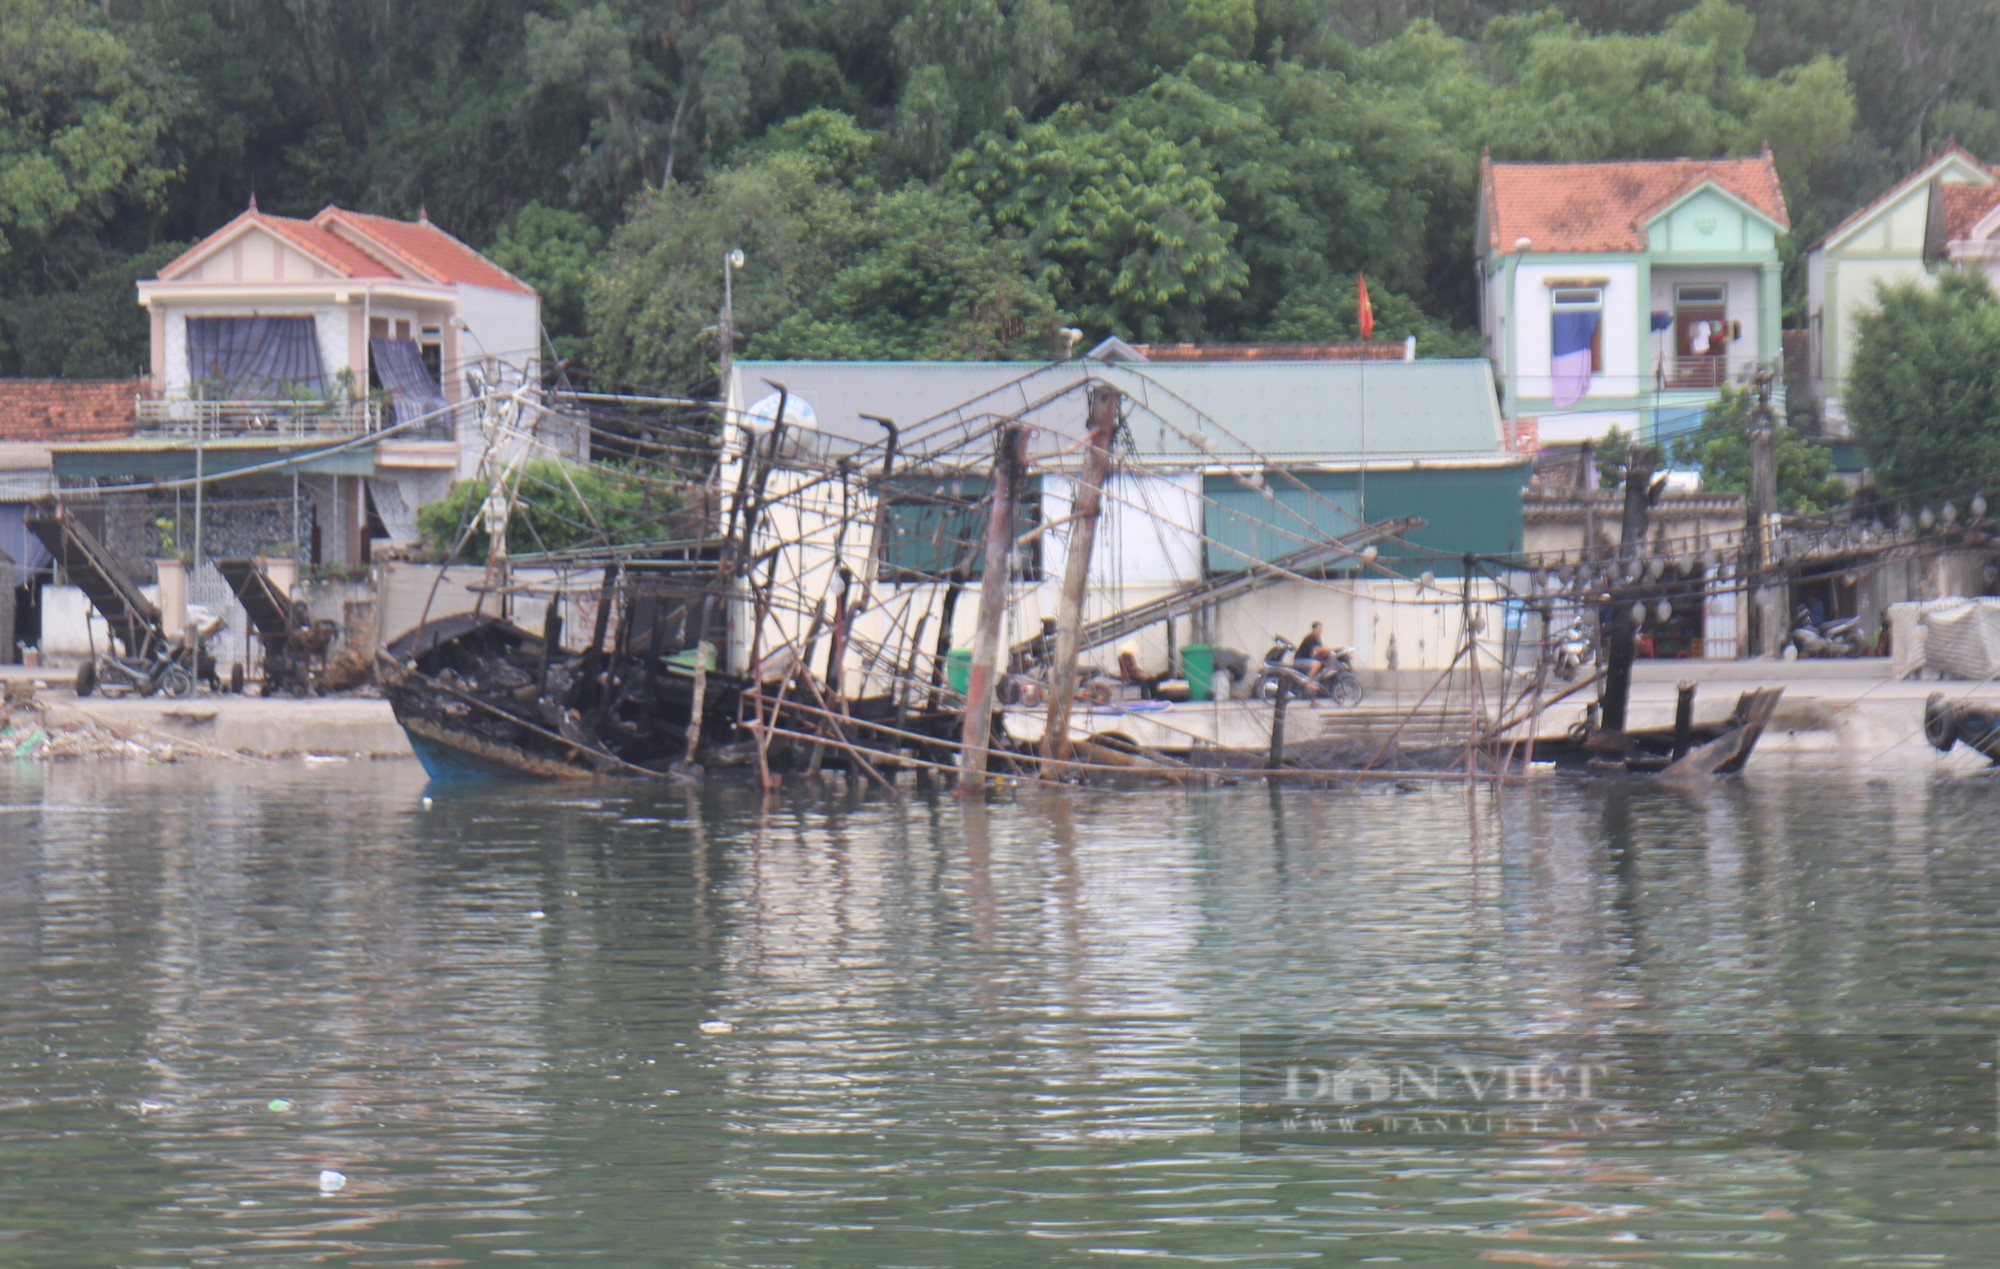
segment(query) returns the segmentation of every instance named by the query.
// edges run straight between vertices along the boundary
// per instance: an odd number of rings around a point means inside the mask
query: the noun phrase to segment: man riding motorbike
[[[1299,643],[1294,653],[1294,665],[1310,682],[1316,679],[1321,671],[1326,657],[1324,641],[1322,637],[1323,621],[1313,621],[1309,632]]]

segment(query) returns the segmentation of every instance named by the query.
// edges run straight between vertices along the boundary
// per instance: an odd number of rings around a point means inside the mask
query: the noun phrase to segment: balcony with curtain
[[[186,320],[187,384],[185,391],[144,393],[135,402],[135,430],[138,435],[193,440],[226,438],[337,439],[374,433],[382,428],[390,406],[355,383],[349,370],[330,377],[325,371],[314,318],[294,316],[254,316],[250,317],[190,317]]]

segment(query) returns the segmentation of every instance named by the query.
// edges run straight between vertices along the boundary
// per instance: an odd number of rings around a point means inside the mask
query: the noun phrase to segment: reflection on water
[[[412,765],[327,768],[17,768],[0,780],[0,1264],[441,1264],[528,1253],[562,1264],[1006,1266],[1114,1254],[1247,1266],[1386,1259],[1411,1263],[1985,1263],[2000,1226],[2000,1178],[1987,1153],[1582,1150],[1556,1145],[1248,1153],[1237,1150],[1235,1044],[1243,1032],[1437,1033],[1928,1031],[1999,1026],[1991,779],[1879,783],[1784,773],[1689,790],[1644,783],[1547,783],[1493,794],[1227,790],[1121,795],[1027,794],[990,806],[915,794],[893,802],[830,783],[760,808],[743,790],[427,789]],[[337,1194],[318,1190],[323,1167],[350,1178]]]

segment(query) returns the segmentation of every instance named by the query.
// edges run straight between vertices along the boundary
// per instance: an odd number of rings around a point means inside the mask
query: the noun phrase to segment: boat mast
[[[1018,499],[1024,466],[1023,443],[1027,432],[1022,424],[1012,422],[1000,430],[992,483],[977,626],[962,729],[962,764],[958,792],[968,796],[981,788],[987,771],[992,730],[991,714],[996,692],[996,661],[1004,650],[1000,632],[1011,588],[1010,562],[1014,546]]]
[[[1119,391],[1107,384],[1093,384],[1089,390],[1085,457],[1082,470],[1074,489],[1066,567],[1059,604],[1054,660],[1050,674],[1042,750],[1044,757],[1061,762],[1070,758],[1069,722],[1076,688],[1076,670],[1082,625],[1082,608],[1091,568],[1095,536],[1102,509],[1103,488],[1112,460],[1112,442],[1118,422]]]

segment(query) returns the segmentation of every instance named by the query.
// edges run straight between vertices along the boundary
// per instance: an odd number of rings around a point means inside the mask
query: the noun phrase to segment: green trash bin
[[[1214,646],[1204,644],[1192,644],[1184,647],[1181,652],[1182,674],[1188,684],[1188,699],[1192,701],[1211,699],[1214,673]]]
[[[948,652],[946,670],[946,682],[951,691],[962,697],[969,695],[970,675],[973,654],[971,648],[955,648]]]

